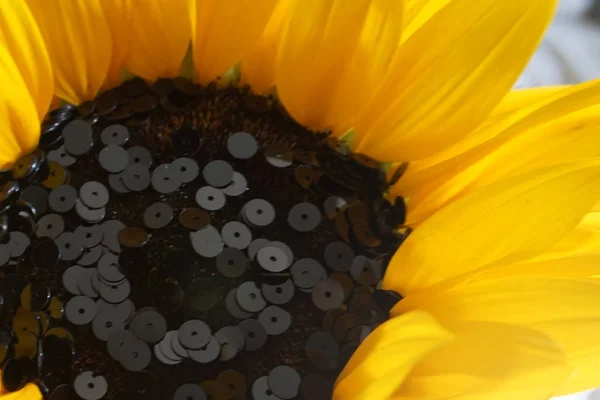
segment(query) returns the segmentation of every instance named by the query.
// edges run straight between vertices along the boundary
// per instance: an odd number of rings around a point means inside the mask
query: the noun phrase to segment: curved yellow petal
[[[189,46],[191,35],[188,6],[188,0],[151,1],[143,0],[129,0],[131,9],[129,24],[130,45],[125,60],[125,66],[128,71],[149,81],[154,81],[160,77],[175,77],[179,75],[180,67]]]
[[[534,256],[548,249],[574,228],[600,197],[600,161],[584,161],[557,165],[530,172],[477,189],[440,210],[417,227],[400,247],[394,256],[384,278],[384,287],[398,291],[405,294],[492,264],[515,262]]]
[[[42,400],[43,397],[37,385],[33,384],[27,384],[25,387],[18,391],[4,394],[0,394],[0,399],[5,400]]]
[[[4,44],[11,54],[18,68],[37,107],[39,117],[43,118],[50,106],[54,91],[52,70],[49,56],[42,36],[33,16],[29,10],[26,3],[21,0],[7,0],[2,2],[2,12],[0,12],[0,43]]]
[[[393,400],[439,400],[443,399],[462,400],[504,400],[508,399],[523,400],[546,400],[553,395],[568,377],[571,370],[560,347],[545,335],[526,328],[490,322],[462,322],[454,321],[446,325],[456,336],[456,340],[432,352],[417,364],[402,386],[393,396]]]
[[[358,348],[337,379],[333,399],[340,400],[368,399],[373,400],[387,400],[400,386],[415,364],[429,353],[451,341],[454,336],[442,327],[427,313],[416,311],[389,320],[382,324],[365,339]]]
[[[243,55],[257,44],[277,4],[277,0],[262,0],[258,2],[249,0],[190,0],[190,10],[192,21],[192,42],[197,81],[204,84],[216,79],[241,60]]]
[[[471,136],[473,140],[469,149],[439,163],[423,167],[419,162],[409,168],[392,190],[392,194],[405,196],[408,200],[409,208],[408,223],[418,223],[446,204],[473,189],[502,178],[552,164],[598,156],[598,136],[594,133],[600,121],[597,115],[600,108],[600,80],[572,87],[545,91],[540,98],[531,98],[532,104],[528,106],[517,100],[515,105],[522,105],[487,122]],[[530,97],[525,91],[525,99]]]
[[[131,0],[101,0],[101,5],[105,14],[110,30],[112,40],[113,48],[108,71],[103,87],[106,90],[120,85],[123,79],[123,72],[125,61],[130,44],[131,38],[129,33],[131,6]]]
[[[356,131],[356,150],[385,161],[408,161],[427,157],[440,151],[460,139],[480,124],[506,95],[522,71],[539,42],[546,26],[551,19],[556,0],[524,1],[507,1],[485,0],[474,2],[470,0],[451,0],[425,23],[402,45],[400,52],[373,101],[363,109],[354,124]]]
[[[244,54],[241,61],[241,83],[250,85],[253,91],[257,93],[267,93],[275,84],[275,67],[279,45],[281,39],[282,31],[295,4],[296,0],[279,0],[273,12],[261,37],[253,48]]]
[[[598,386],[597,366],[600,361],[600,347],[597,342],[597,335],[600,322],[600,280],[580,278],[554,278],[522,276],[513,277],[507,276],[502,278],[481,280],[478,276],[441,293],[410,299],[405,299],[394,308],[393,314],[399,314],[419,308],[430,313],[443,322],[457,320],[491,321],[525,326],[540,331],[558,343],[565,352],[570,365],[574,368],[574,372],[564,387],[560,387],[555,395],[571,393]]]
[[[112,49],[112,41],[106,19],[99,0],[62,0],[58,2],[43,0],[26,0],[39,26],[47,47],[53,69],[56,94],[66,101],[77,104],[95,97],[103,85],[110,64]]]
[[[389,69],[400,42],[402,22],[403,2],[386,0],[358,0],[350,2],[339,0],[326,1],[314,0],[305,0],[297,2],[286,25],[277,57],[276,72],[276,84],[278,96],[287,110],[298,122],[315,130],[333,129],[335,134],[343,134],[350,125],[351,119],[380,86],[382,79]]]
[[[32,151],[37,145],[40,133],[40,117],[34,100],[30,94],[27,85],[9,52],[4,46],[0,44],[0,86],[2,90],[0,97],[0,170],[8,169],[14,161],[24,154]]]

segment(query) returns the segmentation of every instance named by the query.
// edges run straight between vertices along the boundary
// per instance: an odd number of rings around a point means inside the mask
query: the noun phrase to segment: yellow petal
[[[384,278],[384,286],[404,294],[477,269],[492,264],[515,262],[534,256],[548,249],[574,228],[600,197],[600,160],[556,165],[504,180],[476,190],[446,206],[421,224],[400,247],[394,256]]]
[[[192,43],[194,54],[194,60],[198,82],[207,83],[216,79],[241,60],[243,55],[257,44],[277,4],[277,0],[262,0],[258,2],[247,0],[190,0],[190,12],[192,20]]]
[[[50,58],[55,79],[55,91],[58,96],[69,102],[78,104],[86,100],[93,99],[103,85],[109,67],[112,50],[112,41],[106,19],[99,0],[62,0],[58,2],[43,0],[26,0],[45,40]]]
[[[417,364],[402,386],[392,398],[396,400],[439,400],[443,399],[464,400],[504,400],[508,399],[523,400],[546,400],[553,395],[569,375],[571,371],[559,346],[543,334],[521,327],[489,322],[453,322],[448,324],[449,329],[456,335],[456,340],[432,352]]]
[[[27,384],[24,388],[18,391],[4,394],[0,394],[0,399],[5,400],[42,400],[43,397],[37,385],[33,384]]]
[[[176,77],[179,73],[181,64],[189,45],[191,35],[187,0],[154,1],[138,0],[130,0],[131,13],[129,23],[130,44],[125,61],[125,65],[128,71],[149,81],[154,81],[160,77]]]
[[[101,5],[106,16],[111,35],[113,47],[109,69],[104,84],[103,89],[109,89],[117,86],[123,81],[123,70],[126,56],[129,49],[131,37],[129,33],[130,14],[131,0],[101,0]]]
[[[365,339],[361,344],[337,379],[333,399],[340,400],[366,399],[373,400],[387,400],[401,384],[415,364],[429,353],[452,340],[453,335],[440,326],[436,321],[427,314],[422,312],[412,312],[389,320],[382,324]]]
[[[328,1],[304,0],[297,3],[284,30],[276,65],[276,84],[278,96],[287,110],[298,122],[315,130],[334,128],[334,133],[343,134],[350,125],[351,119],[380,86],[382,78],[387,72],[400,43],[403,3],[399,1],[381,0],[358,0],[350,2],[339,0]]]
[[[575,369],[568,383],[555,394],[565,394],[588,389],[598,385],[597,365],[600,361],[600,347],[596,339],[600,322],[600,279],[564,278],[559,279],[522,276],[512,277],[508,276],[503,278],[482,280],[476,277],[435,295],[430,293],[427,297],[419,295],[415,298],[406,298],[394,308],[393,314],[399,314],[415,309],[424,309],[443,322],[455,320],[490,321],[526,326],[544,333],[559,344],[566,353],[569,362]]]
[[[0,43],[4,44],[11,54],[18,68],[37,107],[39,117],[43,118],[51,103],[54,90],[51,64],[42,35],[26,3],[21,0],[7,0],[2,3],[2,11],[0,15]]]
[[[293,7],[294,7],[296,0],[279,0],[262,35],[256,44],[247,52],[243,56],[241,62],[241,83],[250,85],[253,91],[257,93],[267,93],[275,84],[275,65],[282,31]]]
[[[600,346],[598,339],[597,332],[600,332],[600,318],[594,318],[592,319],[582,319],[540,322],[531,325],[535,328],[545,332],[560,344],[567,357],[568,361],[575,369],[568,379],[554,395],[557,396],[575,393],[581,391],[597,387],[600,380],[600,374],[597,367],[600,360]]]
[[[409,168],[391,192],[396,195],[402,195],[409,199],[409,212],[408,223],[418,223],[446,204],[468,191],[499,179],[546,165],[597,156],[595,128],[600,122],[597,116],[600,102],[600,80],[568,88],[547,91],[537,98],[531,98],[533,105],[516,108],[487,122],[471,136],[471,145],[461,154],[457,152],[447,159],[442,159],[437,163],[425,160],[425,167],[419,161]],[[522,101],[516,101],[514,105],[520,105]]]
[[[23,154],[32,151],[37,145],[40,133],[40,118],[34,100],[30,94],[26,83],[20,73],[18,67],[13,60],[9,52],[4,46],[0,45],[0,86],[2,90],[0,97],[0,171],[9,168],[15,160]]]
[[[451,0],[425,23],[402,45],[400,52],[374,101],[364,108],[355,124],[358,151],[386,161],[407,161],[427,157],[454,143],[479,125],[509,91],[535,49],[553,13],[556,0],[524,1],[507,1],[485,0],[474,2],[470,0]]]

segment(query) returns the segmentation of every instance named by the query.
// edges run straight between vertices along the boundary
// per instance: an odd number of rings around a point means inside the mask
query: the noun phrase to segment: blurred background
[[[560,0],[556,16],[537,52],[517,84],[517,87],[530,87],[582,82],[600,77],[600,0]]]
[[[538,50],[516,85],[519,88],[576,83],[600,78],[600,0],[560,0],[558,10],[554,20]],[[596,389],[568,396],[554,398],[554,400],[600,400],[600,389]],[[599,365],[598,385],[600,388],[600,367]]]

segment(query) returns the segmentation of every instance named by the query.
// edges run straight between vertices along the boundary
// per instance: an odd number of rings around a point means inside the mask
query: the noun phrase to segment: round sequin
[[[211,220],[211,215],[206,211],[195,207],[191,207],[185,209],[180,213],[179,218],[180,223],[185,227],[192,230],[197,230],[202,229],[209,225]]]
[[[275,285],[263,283],[261,289],[263,295],[266,301],[273,304],[280,305],[288,303],[294,296],[295,291],[292,281],[288,279],[284,282],[280,284]]]
[[[85,248],[91,248],[96,246],[100,244],[103,238],[104,233],[101,225],[95,225],[85,226],[81,225],[74,230],[75,234],[81,237],[83,244]]]
[[[192,383],[188,383],[178,387],[173,396],[173,400],[207,400],[208,398],[205,391],[201,387],[197,385]]]
[[[261,267],[267,271],[272,272],[279,272],[283,271],[288,268],[289,264],[289,259],[287,255],[284,251],[277,247],[267,244],[259,249],[256,258]]]
[[[46,214],[39,220],[36,226],[36,236],[41,237],[49,237],[55,239],[61,235],[64,231],[65,226],[64,221],[62,216],[58,214]]]
[[[340,307],[343,303],[345,297],[343,289],[337,281],[330,279],[320,280],[313,288],[312,293],[312,301],[320,310],[326,311]]]
[[[254,319],[245,319],[238,324],[238,327],[244,332],[245,338],[245,344],[244,349],[247,351],[256,351],[263,347],[266,342],[268,336],[264,328],[260,322]]]
[[[226,388],[228,398],[232,399],[237,398],[242,398],[246,396],[247,388],[247,382],[245,376],[238,371],[233,369],[223,370],[217,377],[216,380]]]
[[[144,223],[148,228],[155,229],[159,229],[164,227],[168,225],[172,219],[174,214],[172,207],[166,203],[154,203],[145,210],[143,217]]]
[[[65,270],[62,275],[62,284],[65,289],[70,293],[76,295],[82,295],[81,291],[79,288],[77,283],[79,278],[84,272],[84,268],[78,265],[73,265]]]
[[[73,383],[74,390],[79,397],[85,400],[98,400],[105,396],[108,391],[108,384],[106,378],[103,376],[96,376],[92,371],[86,371],[79,374],[75,379]]]
[[[344,272],[349,270],[353,262],[355,254],[352,248],[346,243],[339,241],[335,241],[328,244],[325,249],[324,254],[325,263],[326,263],[328,267],[335,271]]]
[[[129,157],[130,163],[135,164],[139,164],[146,167],[148,170],[152,165],[152,155],[149,150],[143,147],[139,146],[133,146],[127,150]]]
[[[122,177],[122,173],[118,173],[120,174],[110,174],[108,177],[108,181],[109,185],[114,192],[121,194],[129,193],[130,191],[124,184]]]
[[[189,320],[182,324],[178,332],[178,338],[182,345],[188,349],[197,350],[207,345],[211,337],[211,331],[209,326],[205,322],[198,320]]]
[[[118,232],[118,240],[121,245],[127,247],[141,247],[145,245],[149,239],[149,235],[144,229],[137,227],[127,227]]]
[[[106,253],[99,259],[97,267],[97,271],[101,280],[108,283],[117,283],[121,282],[125,279],[125,275],[121,271],[118,265],[119,260],[118,256],[112,253]]]
[[[55,241],[60,250],[61,259],[65,261],[72,261],[80,257],[83,251],[83,239],[74,233],[72,232],[63,232]]]
[[[105,250],[104,250],[103,246],[99,245],[92,248],[84,248],[84,250],[81,257],[78,261],[79,264],[83,266],[91,266],[96,263],[97,263],[100,258],[103,254]]]
[[[71,210],[75,205],[78,195],[77,191],[74,187],[67,185],[62,185],[53,189],[50,193],[48,198],[48,202],[51,209],[56,212],[61,213],[65,213]]]
[[[131,320],[130,328],[136,335],[140,339],[147,343],[151,343],[152,344],[157,343],[163,339],[167,331],[167,326],[165,318],[158,312],[151,310],[147,310],[145,311],[139,311],[137,315]]]
[[[210,186],[204,186],[199,189],[196,193],[195,198],[198,205],[204,209],[210,211],[215,211],[223,208],[226,202],[226,198],[222,191]]]
[[[319,224],[321,220],[321,214],[318,208],[313,204],[304,202],[297,204],[291,208],[288,214],[288,223],[293,229],[299,232],[308,232],[314,230]]]
[[[227,361],[233,359],[244,347],[244,333],[238,326],[224,326],[215,333],[215,338],[218,340],[221,347],[221,361]]]
[[[70,322],[76,325],[84,325],[91,322],[96,314],[97,309],[96,304],[91,298],[84,296],[75,296],[67,302],[65,309],[65,316]]]
[[[183,157],[175,159],[171,164],[171,168],[176,172],[177,176],[182,183],[187,183],[191,182],[198,177],[199,173],[199,167],[196,161],[190,158]]]
[[[129,330],[120,329],[122,330],[117,330],[111,333],[107,341],[107,350],[109,354],[113,359],[118,360],[120,356],[121,347],[129,340],[133,339],[134,340],[136,339],[135,334]]]
[[[253,199],[244,206],[242,210],[242,215],[245,221],[254,226],[260,227],[264,227],[270,225],[274,221],[276,213],[274,207],[267,201],[263,199]]]
[[[217,270],[224,276],[230,278],[236,278],[242,276],[248,267],[248,261],[243,252],[237,248],[229,247],[225,247],[221,253],[217,255],[216,262]]]
[[[227,195],[233,197],[242,195],[247,189],[248,183],[244,175],[236,171],[233,174],[233,179],[231,183],[226,187],[221,189],[223,193]]]
[[[341,197],[337,196],[330,196],[325,200],[324,205],[324,210],[327,217],[331,219],[335,219],[335,217],[347,207],[347,203],[345,199]]]
[[[258,149],[258,144],[255,138],[251,134],[243,132],[238,132],[231,135],[228,139],[227,144],[227,148],[230,154],[234,157],[240,159],[246,159],[250,158],[255,155]]]
[[[236,295],[236,299],[238,303],[242,309],[248,312],[259,312],[267,305],[263,297],[261,292],[254,282],[243,282],[237,289]]]
[[[149,346],[141,340],[133,339],[127,339],[120,348],[118,359],[123,367],[129,371],[133,371],[136,372],[141,371],[147,367],[150,363],[152,358],[152,354]]]
[[[10,254],[12,259],[20,258],[24,254],[27,247],[31,244],[31,240],[29,238],[24,232],[17,231],[10,232],[8,245]]]
[[[294,283],[297,287],[304,289],[309,289],[315,286],[318,282],[326,277],[326,272],[323,266],[318,261],[311,258],[304,258],[296,261],[290,269]]]
[[[273,393],[269,387],[268,382],[268,376],[262,376],[254,381],[252,388],[252,395],[254,400],[281,400],[281,398],[277,396]]]
[[[199,349],[195,350],[188,349],[187,353],[190,359],[203,364],[209,363],[215,360],[219,357],[220,349],[219,343],[215,337],[211,336],[209,341],[206,345]]]
[[[64,140],[64,149],[70,154],[74,156],[80,156],[88,152],[93,146],[94,140],[93,142],[92,130],[91,126],[85,121],[81,120],[73,120],[65,125],[62,132],[62,136]]]
[[[260,312],[258,316],[258,320],[264,327],[267,334],[272,335],[280,335],[284,333],[290,327],[292,319],[291,314],[283,309],[279,307],[275,306],[268,306]]]
[[[264,238],[259,238],[252,241],[248,248],[248,255],[250,260],[254,260],[259,250],[268,243],[269,243],[269,240]]]
[[[125,326],[125,321],[121,317],[118,312],[116,312],[112,309],[101,311],[96,314],[92,323],[92,329],[96,338],[103,341],[107,341],[112,334],[117,331],[123,330]]]
[[[104,208],[96,209],[92,209],[88,207],[78,198],[75,204],[75,209],[78,215],[85,221],[89,223],[96,223],[100,221],[105,217],[106,213],[106,209]]]
[[[226,297],[225,304],[229,314],[238,319],[244,319],[249,318],[254,314],[242,310],[237,301],[236,296],[237,288],[232,288],[229,292]]]
[[[227,186],[231,183],[233,179],[233,175],[234,171],[232,166],[225,161],[221,160],[215,160],[208,163],[203,169],[202,174],[204,179],[207,184],[216,188],[223,188]]]
[[[272,369],[268,375],[268,384],[274,394],[283,399],[294,399],[299,393],[299,389],[301,381],[301,377],[295,369],[285,365],[281,365]]]
[[[103,129],[101,133],[100,138],[103,144],[107,146],[110,145],[117,145],[121,146],[126,144],[130,138],[130,134],[129,130],[126,126],[118,124],[113,124]]]
[[[102,168],[108,172],[113,173],[117,173],[122,172],[129,163],[129,155],[126,150],[122,147],[118,145],[114,144],[110,144],[101,150],[98,156],[99,162]]]
[[[163,164],[158,166],[153,170],[152,174],[151,183],[154,190],[159,193],[163,194],[167,194],[172,193],[179,189],[182,182],[180,180],[176,170],[169,164]]]
[[[193,248],[196,253],[204,257],[209,258],[215,257],[222,252],[224,245],[221,236],[216,228],[211,225],[195,232],[190,232],[190,239]]]
[[[95,181],[91,181],[86,183],[81,187],[79,192],[80,198],[86,206],[93,209],[97,209],[105,207],[108,203],[110,197],[108,189],[102,184]]]
[[[20,303],[24,310],[36,312],[42,311],[49,305],[50,297],[51,297],[49,289],[44,283],[37,281],[33,281],[23,288],[20,297]]]
[[[109,303],[113,304],[117,304],[122,302],[130,295],[131,289],[129,281],[126,279],[116,284],[107,284],[100,281],[99,289],[99,293],[102,298]]]
[[[127,165],[121,174],[121,178],[122,182],[126,189],[136,192],[140,192],[148,188],[150,184],[151,180],[151,175],[148,167],[140,163],[134,163]]]
[[[77,160],[77,159],[69,154],[66,150],[64,146],[62,146],[57,149],[48,152],[47,156],[47,160],[50,162],[54,162],[64,167],[72,166]]]
[[[381,280],[382,276],[382,268],[380,264],[373,260],[371,260],[364,256],[361,255],[354,257],[350,268],[350,272],[355,281],[363,285],[375,285]]]
[[[243,249],[247,248],[250,244],[252,240],[252,234],[250,230],[247,226],[242,223],[235,221],[231,221],[224,225],[221,232],[223,241],[227,246],[239,249]]]

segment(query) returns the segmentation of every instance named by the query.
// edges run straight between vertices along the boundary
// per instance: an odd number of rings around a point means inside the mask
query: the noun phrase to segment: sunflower
[[[388,177],[383,189],[390,209],[406,209],[406,219],[396,222],[395,231],[408,227],[411,232],[390,258],[381,287],[400,294],[402,299],[390,307],[390,317],[366,337],[336,379],[333,399],[546,399],[599,386],[600,378],[596,372],[600,354],[596,333],[600,331],[599,239],[600,205],[599,117],[600,81],[573,86],[510,91],[537,45],[555,9],[555,0],[263,0],[256,2],[237,0],[177,0],[161,1],[123,0],[4,0],[0,16],[1,141],[0,163],[5,169],[38,147],[40,127],[49,109],[62,103],[87,106],[100,95],[137,76],[150,85],[183,75],[212,90],[240,92],[278,108],[311,133],[313,142],[320,142],[324,132],[352,153],[381,161]],[[6,399],[41,399],[39,387],[30,383],[18,392],[4,395]],[[202,114],[228,118],[226,113],[211,109]]]

